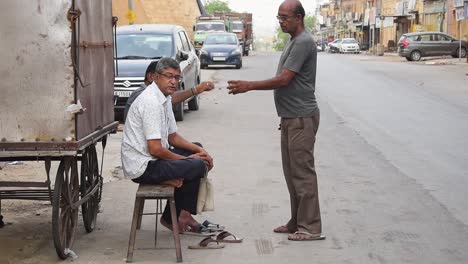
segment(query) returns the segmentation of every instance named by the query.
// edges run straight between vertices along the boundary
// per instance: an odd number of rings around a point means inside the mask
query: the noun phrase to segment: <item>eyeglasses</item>
[[[165,77],[170,80],[173,79],[178,82],[181,82],[182,81],[182,77],[179,75],[174,75],[167,73],[158,73],[161,75]]]
[[[276,18],[280,21],[285,21],[289,19],[290,18],[294,18],[295,16],[278,15],[277,15]]]

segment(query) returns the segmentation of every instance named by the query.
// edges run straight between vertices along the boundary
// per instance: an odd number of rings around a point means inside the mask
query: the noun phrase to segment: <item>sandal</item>
[[[213,223],[208,220],[205,220],[201,225],[206,228],[210,230],[211,231],[222,231],[226,228],[225,227],[218,224]]]
[[[239,238],[227,231],[221,231],[216,237],[214,241],[218,242],[227,243],[240,243],[244,240],[241,238]]]
[[[191,249],[220,249],[225,247],[225,245],[221,245],[216,241],[211,238],[212,237],[207,237],[202,240],[196,245],[189,245],[188,248]]]
[[[325,240],[326,238],[325,236],[321,235],[316,236],[308,232],[302,231],[297,231],[288,236],[288,240],[295,241],[308,241],[321,240]],[[296,235],[302,235],[302,237],[299,236],[299,237]]]
[[[200,236],[209,237],[215,235],[216,235],[216,233],[200,224],[201,225],[193,226],[189,226],[189,230],[187,231],[182,232],[181,234],[187,235]]]

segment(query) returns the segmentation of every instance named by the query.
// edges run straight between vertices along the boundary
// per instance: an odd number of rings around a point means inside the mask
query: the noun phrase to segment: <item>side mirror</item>
[[[188,59],[189,58],[189,54],[188,53],[184,51],[180,51],[179,57],[180,59],[180,61],[184,61]]]

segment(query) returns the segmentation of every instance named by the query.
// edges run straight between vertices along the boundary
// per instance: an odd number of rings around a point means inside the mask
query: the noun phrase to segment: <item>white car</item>
[[[338,44],[339,52],[342,53],[360,53],[360,48],[358,42],[353,38],[345,38],[341,40],[342,41]]]

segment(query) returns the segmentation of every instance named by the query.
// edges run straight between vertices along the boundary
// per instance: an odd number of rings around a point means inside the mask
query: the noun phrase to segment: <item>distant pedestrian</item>
[[[319,124],[320,116],[315,94],[317,51],[316,43],[309,32],[304,29],[304,20],[305,12],[299,0],[286,0],[280,5],[277,17],[282,31],[291,35],[291,38],[283,50],[279,63],[276,76],[268,80],[254,81],[228,81],[229,94],[244,93],[253,90],[274,90],[274,98],[278,115],[281,119],[281,147],[283,170],[290,196],[291,208],[291,217],[287,224],[277,227],[273,231],[279,233],[289,233],[288,239],[298,241],[323,239],[318,194],[317,177],[314,162],[314,147]]]

